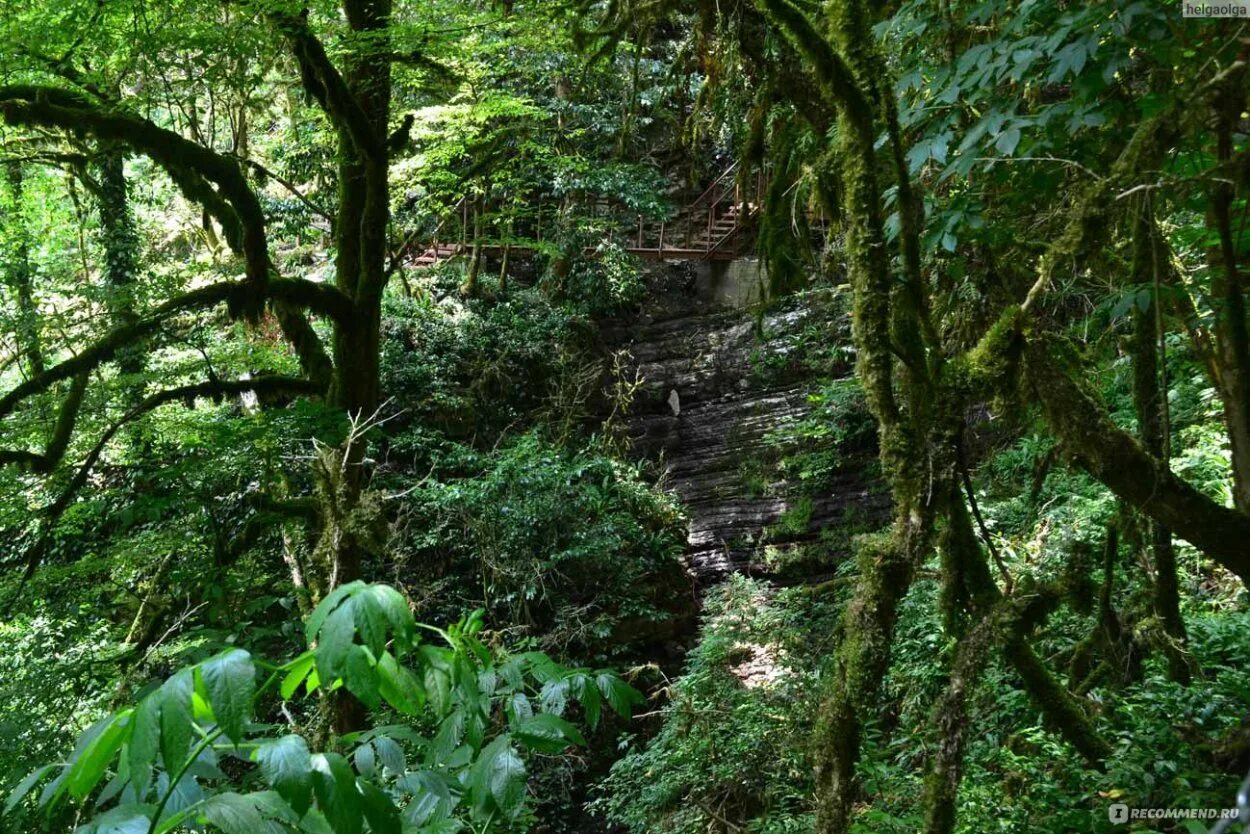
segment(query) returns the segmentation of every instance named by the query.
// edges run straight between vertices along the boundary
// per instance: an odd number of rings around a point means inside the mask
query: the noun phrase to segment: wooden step
[[[411,259],[410,264],[415,267],[429,266],[459,254],[464,248],[459,244],[440,244],[426,249]]]

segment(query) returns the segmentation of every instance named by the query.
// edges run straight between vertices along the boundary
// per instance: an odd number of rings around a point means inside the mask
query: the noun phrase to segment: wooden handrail
[[[754,184],[735,175],[740,171],[740,162],[734,161],[693,200],[681,207],[673,218],[650,222],[639,213],[636,218],[637,226],[632,235],[628,225],[608,233],[634,244],[629,249],[645,256],[664,258],[670,252],[676,257],[688,259],[707,259],[730,251],[722,248],[740,232],[746,220],[759,210],[767,180],[766,172],[762,169],[755,171]],[[469,242],[471,215],[477,212],[466,194],[447,212],[434,229],[431,242],[423,251],[428,253],[432,247],[434,263],[441,260],[440,248],[448,244],[460,252]],[[462,225],[458,243],[445,244],[440,239],[451,222],[458,219]],[[594,216],[613,213],[607,200],[594,199],[589,206]],[[543,240],[543,204],[538,202],[535,220],[537,240]],[[405,254],[414,251],[416,241],[410,238],[404,250]],[[707,211],[706,220],[700,215]]]
[[[686,209],[689,210],[696,208],[710,192],[722,183],[724,179],[733,173],[737,169],[739,162],[735,161],[710,184],[696,199],[687,204]]]

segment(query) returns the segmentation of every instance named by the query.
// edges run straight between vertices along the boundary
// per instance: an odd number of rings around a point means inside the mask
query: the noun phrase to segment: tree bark
[[[1132,346],[1134,379],[1133,390],[1140,437],[1144,449],[1166,467],[1170,460],[1170,428],[1166,419],[1167,388],[1163,381],[1166,357],[1160,355],[1163,338],[1159,289],[1161,281],[1159,259],[1163,253],[1149,200],[1144,200],[1134,226],[1134,284],[1153,287],[1152,300],[1147,310],[1134,306]],[[1186,685],[1191,677],[1186,657],[1187,636],[1180,610],[1176,556],[1170,528],[1158,521],[1148,520],[1150,545],[1154,564],[1153,603],[1169,644],[1166,649],[1169,677]]]
[[[1221,390],[1231,449],[1235,506],[1243,512],[1250,512],[1250,332],[1247,327],[1245,293],[1232,230],[1232,208],[1235,195],[1234,185],[1228,179],[1234,149],[1233,134],[1246,103],[1246,70],[1244,65],[1221,84],[1215,95],[1216,139],[1215,157],[1223,173],[1212,185],[1208,223],[1219,242],[1208,250],[1208,263],[1211,273],[1212,298],[1216,306],[1215,332],[1223,385]]]
[[[1064,367],[1073,352],[1065,343],[1048,334],[1035,334],[1024,338],[1024,376],[1034,399],[1039,402],[1049,427],[1086,470],[1122,499],[1183,538],[1238,576],[1245,583],[1250,583],[1250,515],[1220,505],[1172,473],[1169,467],[1147,452],[1137,440],[1113,422],[1097,395],[1076,379],[1076,372]]]
[[[19,339],[22,352],[26,355],[30,376],[35,377],[43,373],[45,366],[40,335],[38,314],[34,298],[34,272],[30,258],[30,235],[24,213],[24,174],[21,161],[11,160],[5,164],[6,175],[12,208],[7,219],[12,241],[6,260],[6,281],[14,290],[17,302]]]
[[[136,300],[140,243],[129,201],[124,166],[124,156],[118,149],[108,149],[98,163],[98,180],[97,206],[104,252],[104,276],[107,305],[114,327],[132,326],[138,319]],[[119,371],[131,378],[129,385],[131,402],[137,402],[142,396],[143,384],[138,378],[145,366],[145,351],[142,345],[134,344],[119,351],[116,360]]]

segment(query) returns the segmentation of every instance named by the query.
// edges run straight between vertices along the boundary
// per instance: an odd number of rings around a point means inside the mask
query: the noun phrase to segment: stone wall
[[[808,415],[815,374],[804,352],[814,333],[850,340],[843,321],[828,322],[829,305],[814,304],[812,296],[770,306],[762,315],[757,303],[762,275],[756,263],[744,260],[722,265],[695,263],[654,266],[649,278],[653,293],[636,319],[612,323],[603,333],[609,349],[628,351],[628,367],[641,375],[642,383],[630,411],[629,426],[634,451],[655,464],[662,483],[677,494],[689,512],[689,565],[701,584],[717,581],[733,570],[775,574],[791,582],[826,577],[846,551],[850,533],[885,521],[889,500],[871,473],[876,455],[870,444],[847,451],[846,463],[820,493],[807,496],[777,475],[778,433],[790,422]],[[848,376],[852,371],[849,355],[818,372],[825,377]]]

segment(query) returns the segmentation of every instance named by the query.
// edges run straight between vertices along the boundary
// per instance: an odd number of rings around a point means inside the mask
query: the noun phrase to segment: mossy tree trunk
[[[1216,242],[1208,251],[1208,263],[1211,279],[1211,295],[1216,305],[1214,330],[1221,369],[1220,386],[1232,456],[1234,505],[1243,512],[1250,512],[1250,339],[1245,302],[1245,287],[1238,261],[1232,214],[1236,188],[1227,175],[1212,181],[1207,221]],[[1218,86],[1212,103],[1215,117],[1215,158],[1227,170],[1231,170],[1234,153],[1234,135],[1247,103],[1247,69],[1243,62]]]
[[[267,19],[288,42],[307,94],[317,103],[335,132],[338,164],[338,200],[335,229],[335,284],[331,286],[276,275],[259,200],[238,160],[161,127],[85,85],[80,89],[18,85],[0,88],[0,115],[11,125],[58,128],[94,138],[112,152],[119,148],[148,156],[167,173],[188,200],[198,204],[222,228],[224,240],[244,263],[245,279],[200,287],[115,324],[113,331],[66,360],[45,369],[0,397],[0,417],[30,398],[72,378],[76,383],[65,401],[57,431],[45,454],[0,449],[0,463],[22,462],[47,468],[65,450],[60,424],[71,426],[89,374],[104,363],[124,361],[128,350],[142,349],[172,315],[226,304],[231,315],[255,323],[267,310],[275,317],[298,358],[306,379],[216,380],[150,394],[108,431],[49,514],[54,517],[82,484],[107,440],[125,423],[182,395],[265,389],[275,394],[317,394],[348,417],[353,428],[338,449],[323,449],[315,457],[312,475],[318,541],[300,577],[315,597],[364,575],[366,554],[378,546],[380,507],[368,497],[365,451],[368,429],[379,408],[379,351],[382,295],[388,278],[389,156],[405,139],[401,131],[388,135],[391,101],[390,0],[342,0],[341,11],[352,36],[349,48],[337,66],[311,28],[307,11],[269,10]],[[334,723],[340,731],[358,728],[363,718],[358,704],[343,698],[336,705]],[[309,320],[309,314],[321,315],[331,323],[331,343],[328,351]],[[39,563],[37,550],[28,560],[28,570]],[[133,276],[132,264],[115,264]]]
[[[136,292],[140,265],[140,242],[129,200],[123,153],[116,149],[105,149],[97,165],[96,202],[101,232],[100,237],[104,255],[103,275],[109,314],[116,327],[133,325],[138,319]],[[129,385],[132,403],[142,397],[142,385],[135,382],[145,366],[145,353],[141,345],[132,345],[119,352],[117,360],[118,370],[133,380]]]
[[[1250,516],[1218,505],[1172,474],[1160,447],[1146,448],[1112,422],[1100,400],[1085,386],[1080,359],[1044,327],[1051,321],[1038,315],[1054,275],[1078,269],[1102,246],[1126,203],[1116,198],[1157,167],[1177,124],[1166,112],[1142,121],[1107,171],[1077,194],[1064,226],[1036,263],[1036,282],[1019,304],[1006,306],[975,347],[962,352],[938,333],[929,318],[930,284],[920,265],[921,203],[912,190],[890,80],[876,49],[870,16],[883,10],[856,0],[831,0],[816,14],[787,0],[756,0],[763,19],[780,30],[802,60],[794,65],[808,83],[775,83],[792,64],[776,69],[758,48],[756,30],[746,25],[739,33],[741,53],[772,85],[769,93],[788,100],[821,136],[836,122],[836,142],[812,165],[838,187],[820,189],[828,216],[840,219],[844,257],[853,294],[853,326],[860,379],[878,426],[881,464],[894,501],[895,519],[888,531],[860,540],[857,555],[861,575],[846,611],[842,641],[826,672],[828,688],[815,733],[817,831],[847,832],[858,789],[854,779],[865,723],[878,710],[899,608],[920,563],[940,549],[943,621],[958,646],[946,693],[933,716],[940,738],[925,790],[927,831],[952,831],[970,702],[991,645],[998,648],[1051,727],[1096,767],[1110,755],[1110,746],[1097,735],[1086,702],[1063,686],[1031,649],[1027,635],[1061,599],[1057,589],[1037,589],[1026,580],[998,588],[960,492],[959,441],[970,405],[991,400],[1040,403],[1043,417],[1066,452],[1124,501],[1153,520],[1157,531],[1175,531],[1244,579],[1250,580],[1250,556],[1239,543],[1250,537]],[[896,187],[900,244],[895,258],[887,250],[881,196],[890,185]],[[1165,566],[1170,550],[1160,532],[1154,537]]]
[[[30,375],[37,376],[44,372],[44,359],[39,330],[39,323],[34,294],[34,272],[30,257],[30,235],[24,212],[24,171],[20,160],[10,160],[4,165],[9,194],[10,208],[5,219],[9,238],[9,251],[5,253],[4,276],[15,295],[17,304],[20,351],[24,353]]]
[[[1028,315],[1026,308],[1008,308],[973,350],[951,354],[930,321],[928,292],[919,261],[920,209],[908,177],[904,149],[888,77],[874,47],[866,5],[850,1],[828,4],[829,36],[787,0],[759,0],[762,11],[785,32],[806,60],[824,98],[836,105],[838,146],[833,149],[840,204],[825,206],[831,216],[842,217],[848,270],[854,296],[853,319],[859,374],[878,425],[881,461],[896,507],[892,530],[859,543],[860,580],[845,616],[843,640],[828,672],[830,692],[819,716],[815,741],[818,831],[847,832],[856,791],[854,777],[865,719],[877,710],[900,603],[918,566],[933,552],[935,530],[942,529],[944,619],[960,647],[946,698],[934,717],[943,738],[925,791],[928,830],[949,831],[953,827],[968,697],[978,679],[987,645],[997,645],[1050,726],[1095,765],[1108,756],[1111,748],[1097,735],[1082,703],[1065,690],[1027,644],[1029,618],[1016,618],[1017,626],[990,628],[1001,606],[1012,606],[1027,598],[1005,597],[993,580],[959,488],[958,445],[968,407],[1015,387],[1023,345],[1020,337]],[[1079,214],[1042,263],[1043,273],[1087,244],[1088,213]],[[887,185],[897,186],[900,226],[897,268],[891,263],[883,230],[881,196]],[[879,154],[875,138],[887,135],[886,154]],[[1100,195],[1095,207],[1103,209],[1111,200]],[[1140,141],[1129,157],[1141,153]]]
[[[1146,451],[1167,465],[1170,459],[1170,428],[1167,414],[1166,356],[1163,352],[1163,323],[1160,303],[1161,273],[1160,259],[1167,252],[1160,242],[1151,202],[1144,198],[1134,225],[1134,248],[1133,275],[1135,285],[1152,287],[1151,302],[1145,310],[1139,305],[1134,307],[1132,345],[1134,400],[1141,442]],[[1147,520],[1155,574],[1153,588],[1154,608],[1168,643],[1166,650],[1170,678],[1181,683],[1189,683],[1190,669],[1187,659],[1187,636],[1180,610],[1176,554],[1170,529],[1159,521]]]

